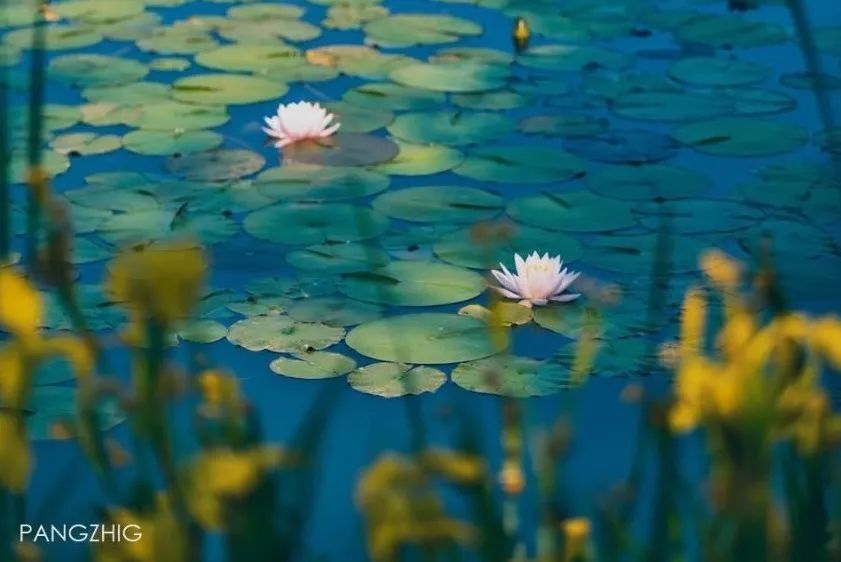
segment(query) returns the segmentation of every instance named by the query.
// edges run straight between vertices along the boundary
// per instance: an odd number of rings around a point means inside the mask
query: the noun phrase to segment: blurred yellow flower
[[[198,388],[206,404],[213,406],[217,406],[228,403],[235,402],[238,398],[239,390],[236,380],[232,377],[217,370],[209,369],[198,375],[197,382]]]
[[[118,300],[124,303],[135,321],[153,320],[163,327],[170,327],[187,316],[192,309],[200,293],[201,287],[207,268],[207,263],[201,248],[187,243],[170,243],[151,246],[140,250],[128,249],[120,253],[109,265],[109,275],[106,286],[109,292]]]
[[[676,403],[670,412],[669,422],[673,430],[682,432],[691,430],[706,417],[714,417],[720,419],[730,418],[737,413],[745,397],[748,381],[745,374],[713,362],[703,357],[697,357],[682,363],[678,371],[675,386]]]
[[[715,286],[724,291],[730,291],[737,288],[741,280],[743,272],[742,265],[730,256],[719,250],[712,250],[704,253],[701,257],[700,265],[703,272]]]
[[[160,494],[156,499],[154,508],[148,512],[139,513],[123,508],[111,509],[108,514],[108,523],[118,525],[125,529],[131,525],[137,526],[141,535],[139,540],[107,541],[97,544],[94,553],[94,562],[181,562],[192,559],[188,532],[179,521],[171,505],[170,499],[164,494]],[[132,527],[130,532],[134,533],[138,530]]]
[[[702,292],[698,289],[693,288],[687,291],[683,302],[682,309],[680,333],[681,349],[681,353],[684,359],[701,352],[703,345],[706,326],[706,300]]]
[[[0,467],[0,486],[15,493],[22,493],[26,489],[31,469],[32,459],[23,419],[11,412],[0,411]]]
[[[810,342],[819,353],[836,369],[841,370],[841,319],[834,316],[819,319],[812,327],[809,334]]]
[[[12,333],[17,338],[29,338],[35,335],[41,324],[44,311],[42,300],[39,293],[25,278],[12,268],[4,267],[0,269],[0,327]]]
[[[464,485],[472,485],[481,483],[486,475],[486,468],[483,458],[479,456],[449,451],[429,449],[423,452],[419,457],[419,463],[426,470],[440,475],[457,484]]]
[[[564,549],[563,562],[579,562],[587,559],[588,546],[591,533],[591,524],[588,518],[581,517],[577,517],[564,520],[560,524],[564,539]]]

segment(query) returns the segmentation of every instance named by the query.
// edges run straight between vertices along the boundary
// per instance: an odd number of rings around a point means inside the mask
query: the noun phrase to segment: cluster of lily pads
[[[784,286],[794,298],[830,299],[837,293],[828,276],[800,276],[797,270],[839,271],[841,256],[836,225],[841,186],[827,158],[841,155],[841,130],[807,130],[790,116],[803,92],[840,89],[839,76],[777,71],[750,54],[772,45],[796,49],[789,29],[760,20],[702,9],[693,0],[667,10],[648,0],[490,0],[428,1],[429,12],[403,13],[400,4],[365,0],[315,0],[293,4],[213,0],[222,7],[175,20],[171,13],[191,0],[64,0],[50,3],[46,33],[49,82],[78,88],[79,103],[46,105],[44,164],[57,177],[78,160],[126,151],[148,158],[143,172],[109,168],[86,177],[84,186],[55,183],[68,205],[76,227],[75,262],[87,266],[106,261],[120,247],[190,234],[208,247],[222,273],[174,338],[209,344],[224,339],[247,350],[280,353],[269,365],[275,373],[298,378],[347,377],[353,389],[386,397],[435,390],[448,380],[439,366],[455,364],[451,380],[467,390],[517,396],[554,394],[566,386],[573,345],[590,313],[583,302],[551,304],[531,310],[513,302],[503,305],[502,323],[557,333],[560,350],[551,360],[523,357],[491,358],[502,351],[488,331],[486,271],[533,251],[562,256],[566,264],[620,288],[621,300],[600,319],[603,341],[595,369],[598,374],[629,375],[644,371],[651,362],[652,340],[670,337],[681,294],[693,279],[699,251],[714,245],[746,259],[755,253],[761,235],[771,232]],[[236,106],[292,102],[289,86],[308,85],[315,90],[333,82],[346,85],[340,99],[320,100],[342,126],[329,142],[283,146],[281,157],[218,132]],[[25,91],[25,68],[18,62],[33,40],[34,0],[20,1],[2,11],[0,53],[10,86]],[[479,23],[453,14],[459,3],[489,12],[504,25],[525,17],[535,34],[530,48],[515,54],[507,36],[490,38]],[[95,330],[117,329],[125,320],[83,268],[79,294]],[[26,112],[17,108],[13,125],[12,178],[24,181]],[[756,170],[748,181],[709,177],[709,170],[735,157]],[[827,54],[841,55],[841,29],[816,29],[817,46]],[[249,260],[242,283],[226,285],[224,267],[237,268]],[[648,37],[669,38],[671,49],[646,52]],[[53,305],[46,329],[70,326]],[[24,234],[23,209],[13,207],[14,234]],[[334,347],[342,343],[373,363],[365,365]],[[489,360],[501,376],[488,380]]]

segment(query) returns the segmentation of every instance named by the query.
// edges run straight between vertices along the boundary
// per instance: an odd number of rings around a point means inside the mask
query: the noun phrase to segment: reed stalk
[[[46,38],[44,13],[48,4],[48,0],[39,0],[36,7],[36,13],[31,50],[28,117],[29,125],[27,151],[29,170],[29,190],[27,200],[26,228],[27,232],[25,254],[27,265],[33,269],[37,258],[39,224],[42,212],[42,194],[45,188],[45,176],[41,168],[42,160],[41,148],[43,131],[43,109],[45,101],[45,42]]]
[[[8,168],[10,159],[10,147],[8,133],[8,97],[6,87],[7,74],[5,65],[5,61],[0,61],[0,264],[9,262],[11,247],[11,210]],[[6,6],[6,0],[0,0],[0,12],[4,11]]]

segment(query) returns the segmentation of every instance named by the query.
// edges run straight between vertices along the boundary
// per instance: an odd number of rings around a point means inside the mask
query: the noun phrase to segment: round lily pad
[[[321,36],[321,28],[308,22],[289,18],[284,19],[269,19],[262,21],[240,21],[228,19],[220,21],[217,27],[217,33],[223,38],[240,43],[257,43],[261,44],[275,42],[279,40],[300,41],[308,41]]]
[[[609,128],[609,122],[606,118],[587,115],[538,115],[527,118],[520,122],[519,129],[524,133],[532,135],[543,135],[551,137],[573,137],[597,135]]]
[[[309,49],[306,53],[307,60],[313,65],[331,68],[348,75],[369,79],[378,80],[385,78],[392,70],[416,61],[404,55],[384,53],[377,49],[364,45],[350,44],[348,45],[330,45]]]
[[[375,3],[361,2],[363,3],[344,3],[334,4],[330,6],[327,12],[327,17],[322,23],[323,26],[330,29],[345,30],[361,28],[362,24],[387,16],[389,13],[388,9]]]
[[[258,210],[247,216],[243,223],[244,229],[255,238],[292,245],[304,244],[309,245],[330,242],[345,242],[369,239],[382,234],[388,226],[388,219],[370,208],[342,203],[319,204],[301,202],[275,205]]]
[[[485,290],[485,281],[482,276],[472,271],[451,265],[433,262],[403,261],[391,263],[374,271],[344,274],[341,290],[352,298],[368,302],[401,306],[431,306],[465,301],[476,296]]]
[[[440,145],[430,145],[399,142],[397,155],[389,161],[379,165],[374,168],[378,172],[391,175],[400,175],[413,176],[437,174],[452,169],[463,161],[463,154],[455,149]]]
[[[49,78],[56,78],[80,87],[93,86],[110,86],[130,83],[142,79],[149,71],[145,65],[132,59],[113,56],[86,53],[80,54],[64,55],[53,59],[50,63],[48,69]]]
[[[535,251],[541,254],[559,255],[566,263],[579,259],[582,254],[581,244],[576,238],[554,231],[549,231],[527,226],[512,226],[510,234],[484,240],[472,229],[460,230],[442,235],[433,247],[435,254],[443,261],[465,267],[484,269],[497,268],[499,263],[510,261],[515,254],[526,255]]]
[[[90,46],[100,42],[103,38],[97,31],[89,26],[53,23],[44,26],[44,50],[64,50],[77,49]],[[4,42],[20,49],[29,49],[33,47],[34,27],[26,27],[10,31],[3,36]]]
[[[372,270],[385,265],[390,261],[388,254],[380,248],[358,244],[324,244],[308,247],[290,252],[286,257],[287,262],[296,268],[308,271],[327,273],[347,273]]]
[[[458,314],[474,317],[480,319],[493,326],[511,326],[522,325],[530,323],[533,318],[532,309],[515,302],[505,302],[501,301],[493,304],[493,311],[478,304],[473,304],[467,305],[458,310]]]
[[[675,156],[677,147],[675,142],[668,136],[657,132],[640,130],[614,130],[605,132],[595,136],[568,139],[565,144],[567,150],[581,157],[602,162],[630,164],[639,164],[659,162]]]
[[[614,166],[600,170],[587,178],[588,188],[598,194],[620,199],[649,201],[653,199],[665,199],[695,197],[707,191],[710,187],[711,182],[706,176],[688,168],[659,164],[636,166]]]
[[[285,357],[278,358],[271,362],[270,369],[277,374],[293,378],[306,379],[323,379],[340,377],[356,369],[356,363],[353,359],[337,353],[330,352],[312,351],[314,352],[294,354],[293,358]]]
[[[733,112],[733,105],[730,99],[717,95],[686,93],[660,92],[633,92],[618,96],[611,104],[611,109],[616,115],[628,119],[659,121],[690,121],[710,118],[728,114]]]
[[[221,106],[206,106],[170,101],[144,104],[136,114],[132,114],[130,118],[126,120],[126,124],[143,129],[173,131],[181,129],[188,130],[202,129],[215,127],[226,123],[229,119],[226,108]]]
[[[730,87],[750,85],[767,80],[773,73],[772,69],[759,63],[728,58],[700,57],[691,57],[677,61],[670,66],[668,72],[669,76],[677,81],[696,86],[709,87]]]
[[[142,0],[123,0],[117,3],[100,0],[67,0],[51,6],[59,16],[73,20],[79,20],[89,23],[105,23],[122,20],[142,13],[145,7]]]
[[[169,171],[190,180],[207,181],[222,181],[235,179],[251,175],[262,169],[265,164],[264,158],[258,153],[242,149],[217,149],[208,151],[196,153],[181,157],[170,157],[167,161],[166,166]]]
[[[119,136],[115,135],[99,135],[89,132],[81,132],[79,133],[70,133],[58,136],[51,141],[50,146],[58,153],[71,156],[80,155],[87,155],[102,154],[118,150],[121,146],[121,140]]]
[[[328,110],[335,114],[334,122],[341,123],[341,130],[344,132],[365,133],[373,131],[390,124],[394,120],[394,115],[391,111],[380,108],[367,108],[346,102],[331,102],[324,105]]]
[[[600,313],[594,309],[577,304],[561,303],[554,303],[549,305],[534,308],[533,313],[535,322],[542,327],[571,339],[577,339],[581,334],[582,330],[588,326],[598,325],[602,331],[605,327],[601,325]]]
[[[144,30],[142,37],[138,38],[136,43],[139,49],[143,51],[156,53],[162,55],[188,55],[215,48],[219,44],[210,33],[200,27],[188,26],[167,27],[162,26],[154,28],[150,31]]]
[[[502,351],[494,346],[491,340],[487,324],[479,319],[453,314],[430,313],[395,316],[366,323],[355,328],[347,334],[346,343],[361,354],[378,360],[420,364],[444,364],[483,358]]]
[[[434,392],[439,388],[444,385],[447,379],[445,373],[430,367],[409,365],[397,363],[376,363],[358,369],[349,375],[348,381],[352,388],[361,392],[387,398],[394,398],[409,395],[417,395]]]
[[[707,199],[681,199],[668,201],[663,203],[651,203],[640,205],[636,208],[641,223],[648,228],[653,230],[657,228],[661,212],[668,218],[670,227],[675,233],[694,234],[717,232],[731,232],[744,229],[754,224],[765,216],[764,212],[754,206],[731,200]]]
[[[180,328],[177,335],[182,339],[191,342],[205,344],[213,343],[222,339],[227,335],[228,329],[222,324],[213,320],[201,319],[203,320],[193,320],[187,323]]]
[[[279,98],[286,94],[288,88],[285,84],[257,77],[237,74],[203,74],[178,79],[172,86],[172,95],[174,99],[189,103],[212,105],[225,105],[250,104]]]
[[[508,205],[507,213],[519,222],[546,229],[574,232],[597,232],[629,228],[637,223],[631,209],[627,203],[581,191],[558,193],[545,192],[539,195],[514,200]]]
[[[432,14],[399,14],[384,17],[367,23],[362,27],[369,40],[383,46],[392,47],[406,47],[414,45],[438,44],[455,42],[466,36],[476,36],[482,33],[482,27],[469,20],[452,16]]]
[[[841,89],[841,77],[825,73],[815,73],[801,72],[799,73],[789,73],[783,74],[780,78],[780,83],[791,88],[805,90],[816,90],[820,91]]]
[[[430,186],[412,188],[386,192],[373,200],[373,207],[384,214],[391,217],[413,222],[471,223],[491,218],[504,210],[504,201],[500,196],[486,191],[473,188],[456,186]]]
[[[255,187],[264,195],[274,200],[338,200],[369,196],[385,190],[389,184],[388,176],[373,171],[357,168],[308,165],[287,165],[269,169],[260,174],[255,181]]]
[[[298,6],[282,4],[275,4],[263,2],[259,3],[233,6],[227,12],[228,17],[233,20],[246,21],[282,20],[297,19],[304,15],[305,10]]]
[[[423,63],[401,66],[389,74],[390,79],[404,86],[441,92],[469,93],[493,90],[503,87],[510,77],[510,70],[505,66],[494,64],[467,62],[451,62],[437,64]]]
[[[563,72],[572,72],[601,69],[618,70],[629,67],[633,64],[634,60],[632,55],[619,51],[593,46],[571,45],[542,45],[528,49],[516,59],[519,64],[530,68]]]
[[[268,42],[266,43],[235,43],[199,53],[196,57],[196,62],[201,65],[215,70],[232,71],[243,71],[264,74],[277,70],[281,70],[308,64],[302,52],[295,47],[280,42],[274,43]]]
[[[514,398],[525,398],[535,396],[546,396],[557,393],[571,386],[569,371],[560,364],[521,357],[507,357],[503,358],[491,358],[463,363],[457,366],[452,373],[453,382],[468,391],[499,395]]]
[[[170,237],[188,237],[195,238],[206,244],[213,244],[229,238],[238,232],[238,222],[221,213],[215,214],[202,213],[192,214],[187,206],[180,209],[148,209],[112,215],[98,227],[97,234],[106,241],[115,244],[126,244],[163,239]]]
[[[165,101],[169,95],[169,89],[165,84],[154,82],[131,82],[125,84],[89,87],[85,88],[82,92],[83,97],[92,102],[108,102],[120,105],[135,104],[144,104]]]
[[[767,115],[791,111],[797,107],[797,100],[787,94],[776,91],[761,89],[736,89],[734,90],[720,90],[720,94],[727,96],[734,105],[733,114],[746,116],[753,115]]]
[[[459,107],[467,109],[499,111],[517,108],[525,106],[529,104],[530,100],[529,96],[516,92],[505,89],[471,93],[456,94],[451,97],[453,104]]]
[[[393,110],[420,110],[437,108],[445,102],[445,94],[386,82],[384,83],[367,83],[348,90],[343,96],[343,100],[362,107],[377,108],[383,108]]]
[[[486,112],[451,111],[443,111],[434,113],[407,113],[400,116],[388,126],[388,131],[396,137],[409,142],[450,145],[457,146],[490,141],[503,137],[513,129],[511,122],[502,114]]]
[[[283,157],[291,162],[327,166],[368,166],[391,161],[399,152],[398,146],[390,140],[370,135],[358,133],[339,133],[325,139],[301,141],[287,146],[282,150]]]
[[[722,15],[704,14],[690,19],[676,28],[676,36],[683,41],[702,44],[717,48],[748,48],[775,44],[788,40],[788,34],[782,26],[775,24],[745,18],[734,15]]]
[[[636,234],[613,234],[597,236],[588,240],[586,253],[583,259],[588,265],[608,271],[631,274],[642,272],[650,273],[657,257],[659,239],[656,234],[652,233]],[[684,273],[697,271],[699,256],[711,246],[708,241],[672,234],[668,240],[667,261],[663,265],[670,274]]]
[[[282,353],[301,353],[324,349],[340,341],[346,333],[343,328],[316,323],[305,323],[297,322],[288,316],[277,314],[269,314],[260,316],[252,316],[239,321],[231,326],[227,337],[230,342],[251,351],[262,351],[266,350]]]
[[[127,134],[122,140],[123,145],[128,151],[149,155],[171,155],[178,154],[183,155],[206,151],[217,147],[222,144],[223,139],[221,135],[215,132],[202,130],[177,132],[149,130],[138,130]]]
[[[585,174],[585,164],[581,159],[557,149],[541,146],[517,145],[479,147],[470,153],[462,164],[455,169],[456,174],[477,180],[504,183],[525,183],[530,184],[566,181]]]
[[[673,130],[671,134],[676,141],[705,153],[723,156],[739,156],[752,157],[786,153],[805,145],[808,139],[807,131],[796,125],[781,122],[743,117],[728,117],[687,124]]]
[[[333,326],[352,326],[380,318],[384,315],[384,308],[378,305],[340,297],[321,297],[317,298],[309,298],[294,302],[289,308],[289,317],[301,322],[317,322]]]

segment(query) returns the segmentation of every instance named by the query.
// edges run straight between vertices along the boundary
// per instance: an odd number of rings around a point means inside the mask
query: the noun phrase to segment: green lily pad
[[[189,103],[212,105],[243,105],[280,98],[287,93],[288,87],[282,83],[256,77],[237,74],[202,74],[179,79],[172,84],[172,95],[174,99]]]
[[[431,14],[398,14],[385,17],[366,23],[363,28],[368,40],[387,47],[406,47],[417,45],[441,44],[459,41],[462,37],[477,36],[483,32],[481,26],[469,20],[452,16]]]
[[[352,326],[371,321],[382,317],[385,311],[384,307],[375,304],[358,301],[341,297],[321,297],[317,298],[309,298],[294,302],[289,308],[288,315],[299,322],[317,322],[332,326]]]
[[[429,145],[398,142],[398,154],[389,161],[375,166],[374,170],[384,174],[414,176],[437,174],[452,169],[463,161],[463,154],[455,149],[439,145]]]
[[[82,120],[85,124],[97,127],[104,126],[124,125],[128,122],[139,118],[141,111],[138,106],[121,106],[115,103],[103,102],[88,104],[79,106],[82,116]]]
[[[109,86],[125,84],[135,82],[145,77],[149,70],[145,65],[135,60],[121,57],[85,53],[79,54],[64,55],[51,60],[48,69],[48,77],[58,79],[79,87],[98,86]]]
[[[258,153],[242,149],[218,149],[197,153],[178,158],[170,157],[167,161],[166,166],[169,171],[190,180],[205,181],[219,181],[232,180],[251,175],[262,169],[265,164],[264,158]]]
[[[517,62],[521,65],[531,68],[561,72],[574,72],[597,69],[619,70],[630,67],[634,61],[634,57],[624,52],[593,46],[571,45],[542,45],[527,50],[517,58]]]
[[[228,332],[227,328],[222,324],[216,321],[203,319],[204,320],[193,320],[187,323],[180,328],[177,335],[182,339],[193,343],[208,344],[216,342],[225,338]]]
[[[275,205],[258,210],[247,216],[243,223],[245,231],[257,238],[274,242],[293,245],[309,245],[330,242],[345,242],[363,240],[375,237],[383,233],[388,225],[388,219],[370,208],[342,203],[319,204],[300,202]]]
[[[608,271],[631,274],[639,272],[651,272],[657,258],[658,238],[656,234],[648,233],[644,234],[604,235],[591,238],[587,243],[587,252],[583,259],[588,265]],[[670,249],[667,253],[668,259],[664,266],[670,275],[697,271],[699,256],[712,245],[706,241],[679,235],[671,235],[668,241]]]
[[[414,88],[386,82],[387,83],[369,83],[354,87],[343,94],[344,101],[363,107],[372,108],[382,108],[392,110],[421,110],[437,108],[444,103],[446,97],[443,93]]]
[[[677,148],[676,143],[668,136],[657,132],[645,130],[609,130],[595,136],[571,138],[565,142],[565,147],[569,152],[588,159],[602,162],[628,164],[640,164],[657,162],[669,159],[676,155]]]
[[[635,92],[621,95],[615,99],[611,105],[611,109],[615,115],[628,119],[655,121],[692,121],[711,118],[732,113],[734,108],[730,99],[717,95],[712,95],[689,93],[655,92]]]
[[[716,232],[732,232],[742,230],[761,220],[765,216],[764,211],[738,201],[719,199],[682,199],[669,201],[662,203],[650,203],[637,206],[636,209],[641,223],[648,228],[653,230],[657,229],[661,209],[669,221],[669,226],[675,233],[690,234],[696,234]]]
[[[118,3],[100,0],[67,0],[51,6],[57,14],[66,19],[79,20],[89,23],[105,23],[121,20],[142,13],[145,7],[141,0],[123,0]]]
[[[431,222],[470,223],[491,218],[504,210],[504,201],[500,196],[486,191],[473,188],[456,186],[430,186],[404,189],[385,193],[376,198],[372,204],[375,209],[391,217],[412,222]]]
[[[227,12],[228,17],[234,20],[247,21],[282,20],[297,19],[304,15],[305,10],[298,6],[282,4],[262,3],[257,3],[253,4],[241,5],[231,7]]]
[[[94,133],[86,132],[68,133],[54,138],[50,143],[53,150],[60,154],[73,156],[74,155],[89,155],[102,154],[118,150],[121,146],[121,138],[117,135],[98,135]]]
[[[702,152],[715,155],[752,157],[779,154],[792,151],[806,144],[809,136],[805,130],[794,124],[742,117],[728,117],[687,124],[673,130],[671,134],[676,141]]]
[[[533,313],[535,322],[542,327],[571,339],[578,339],[585,328],[595,324],[600,326],[600,331],[609,328],[601,324],[601,314],[594,309],[577,304],[561,303],[554,303],[547,306],[535,307]]]
[[[96,30],[84,25],[74,25],[53,23],[44,26],[44,50],[65,50],[78,49],[96,44],[102,41],[102,37]],[[10,31],[3,36],[3,42],[22,50],[31,49],[33,45],[34,27],[27,27]]]
[[[652,355],[652,342],[643,338],[612,338],[598,341],[598,347],[592,372],[597,376],[630,377],[648,375],[657,363],[657,358]],[[553,361],[557,362],[569,369],[574,363],[577,352],[575,346],[565,346],[553,357]]]
[[[346,75],[375,80],[385,79],[392,70],[416,61],[404,55],[384,53],[377,49],[365,45],[350,44],[346,45],[329,45],[309,49],[306,54],[307,60],[312,64],[335,69]]]
[[[191,214],[187,206],[177,210],[165,209],[157,209],[141,210],[113,215],[99,225],[96,233],[103,239],[113,244],[128,244],[174,237],[179,238],[184,237],[195,238],[206,244],[213,244],[234,236],[239,230],[237,221],[223,214]]]
[[[452,62],[435,64],[425,63],[404,65],[391,72],[389,78],[400,85],[440,92],[468,93],[493,90],[503,87],[511,76],[509,68],[501,65],[469,62]]]
[[[453,104],[461,108],[479,110],[501,111],[509,109],[514,109],[528,105],[531,101],[529,96],[516,92],[504,89],[491,91],[471,93],[456,94],[451,96]]]
[[[66,171],[70,166],[70,162],[67,156],[51,150],[44,150],[42,153],[42,165],[43,169],[49,177],[54,177]],[[11,163],[9,169],[9,179],[12,184],[24,183],[28,181],[28,173],[30,168],[28,160],[28,155],[24,152],[12,152],[11,157]]]
[[[336,115],[335,122],[341,123],[341,130],[345,132],[364,133],[373,131],[388,125],[394,120],[394,115],[391,111],[380,108],[364,108],[348,102],[331,102],[324,105],[328,110]]]
[[[429,58],[429,62],[435,63],[458,62],[468,61],[484,63],[490,63],[506,65],[512,63],[514,59],[513,55],[506,51],[480,47],[462,47],[458,46],[441,49]]]
[[[400,116],[388,127],[388,131],[397,138],[411,142],[457,146],[490,141],[503,137],[513,129],[511,122],[504,116],[497,113],[483,112],[441,111],[434,113],[407,113]]]
[[[399,148],[394,142],[383,138],[361,133],[347,133],[341,132],[330,137],[316,140],[308,140],[294,143],[283,148],[282,152],[284,159],[299,164],[307,164],[325,166],[369,166],[391,161],[398,154]]]
[[[333,167],[298,165],[286,165],[281,167],[268,169],[259,175],[255,182],[256,189],[271,199],[279,201],[304,200],[317,201],[321,200],[330,201],[369,196],[385,190],[389,184],[388,176],[373,171],[349,167]]]
[[[217,33],[222,37],[234,42],[260,44],[285,40],[297,42],[315,39],[321,35],[321,28],[305,21],[287,18],[285,19],[269,19],[262,21],[251,21],[221,20],[217,26]]]
[[[687,168],[669,165],[655,164],[639,166],[614,166],[600,170],[587,178],[588,188],[598,194],[619,199],[649,201],[653,199],[668,199],[690,197],[695,197],[704,193],[710,188],[711,181],[704,175]]]
[[[321,24],[326,28],[331,29],[342,30],[359,29],[363,24],[389,15],[388,9],[375,3],[363,3],[351,4],[340,3],[332,5],[328,9],[326,18]]]
[[[372,270],[385,265],[390,261],[388,254],[380,248],[358,244],[321,244],[290,252],[286,257],[287,262],[294,267],[307,271],[327,273],[348,273]]]
[[[315,323],[305,323],[297,322],[287,316],[275,314],[260,316],[253,316],[240,320],[231,326],[227,337],[230,342],[251,351],[262,351],[266,350],[282,353],[301,353],[324,349],[341,341],[345,334],[344,328]]]
[[[489,309],[477,304],[473,304],[465,306],[458,310],[458,314],[472,317],[480,319],[491,325],[498,326],[510,326],[523,325],[531,322],[533,318],[532,309],[514,302],[496,302],[494,306],[495,313]]]
[[[454,363],[487,357],[504,350],[498,348],[492,343],[487,325],[484,321],[466,316],[451,314],[432,313],[394,316],[362,324],[349,332],[346,339],[347,345],[361,354],[378,360],[420,364],[441,364]]]
[[[539,115],[527,118],[520,122],[519,128],[523,133],[533,135],[542,135],[552,137],[573,137],[597,135],[609,128],[609,121],[605,118],[588,115]]]
[[[733,114],[746,116],[753,115],[767,115],[791,111],[797,107],[797,100],[785,93],[761,89],[738,89],[734,90],[719,90],[720,94],[729,98],[734,106]]]
[[[305,379],[325,379],[343,376],[356,369],[356,363],[353,359],[337,353],[316,351],[308,353],[295,353],[294,358],[282,357],[271,362],[270,368],[274,373],[292,378]]]
[[[526,255],[537,250],[541,255],[547,252],[551,255],[560,255],[566,263],[579,259],[583,252],[581,244],[576,238],[554,231],[543,230],[527,226],[512,226],[509,235],[482,240],[472,229],[460,230],[442,235],[433,247],[435,255],[446,262],[465,267],[484,269],[496,268],[500,262],[509,262],[515,254]]]
[[[598,232],[628,228],[636,224],[636,220],[628,204],[582,191],[556,193],[544,192],[539,195],[513,200],[509,205],[507,211],[514,219],[525,224],[547,229],[574,232]]]
[[[151,32],[144,30],[143,37],[139,38],[136,44],[142,51],[151,52],[161,55],[185,55],[197,53],[217,47],[219,43],[206,30],[189,26],[179,26],[175,27],[156,27]]]
[[[144,129],[168,131],[202,129],[215,127],[226,123],[229,119],[226,108],[222,106],[206,106],[170,101],[166,101],[143,105],[136,114],[125,121],[128,125]]]
[[[477,148],[470,153],[462,164],[455,169],[455,174],[482,181],[505,183],[522,183],[533,184],[566,181],[585,174],[585,164],[581,159],[557,149],[541,146],[511,145],[509,146],[493,146]]]
[[[749,61],[709,57],[690,57],[675,62],[668,69],[669,76],[677,81],[695,86],[710,87],[729,87],[744,86],[759,83],[769,78],[774,72],[766,65]]]
[[[299,49],[283,43],[269,43],[264,44],[254,43],[238,43],[222,46],[218,48],[201,52],[196,57],[196,62],[201,65],[215,70],[232,71],[243,71],[264,74],[279,70],[302,66],[308,63]]]
[[[223,137],[217,133],[203,130],[178,132],[147,130],[138,130],[127,134],[122,140],[123,146],[131,152],[148,155],[171,155],[178,154],[183,155],[206,151],[217,147],[222,144]]]
[[[91,102],[107,102],[119,105],[140,104],[145,104],[166,101],[169,95],[169,88],[164,84],[153,82],[132,82],[127,84],[87,87],[82,92],[82,96]]]
[[[186,70],[192,65],[189,59],[178,57],[159,57],[149,61],[149,69],[164,72],[181,72]]]
[[[482,293],[486,288],[484,278],[475,272],[451,265],[433,262],[403,261],[392,263],[372,271],[344,274],[341,289],[348,296],[362,301],[400,306],[431,306],[465,301]]]
[[[788,39],[788,34],[782,26],[766,22],[751,20],[733,15],[722,15],[704,14],[693,18],[677,27],[676,34],[679,39],[686,42],[697,43],[717,48],[746,48],[771,45],[783,42]]]
[[[387,398],[393,398],[434,392],[446,383],[447,378],[443,372],[430,367],[409,365],[397,363],[376,363],[356,370],[349,375],[348,381],[352,388],[361,392]]]
[[[457,366],[452,373],[452,379],[455,384],[469,391],[515,398],[524,398],[536,396],[546,396],[558,393],[572,386],[569,371],[559,364],[520,357],[507,357],[505,358],[491,358],[463,363]]]

